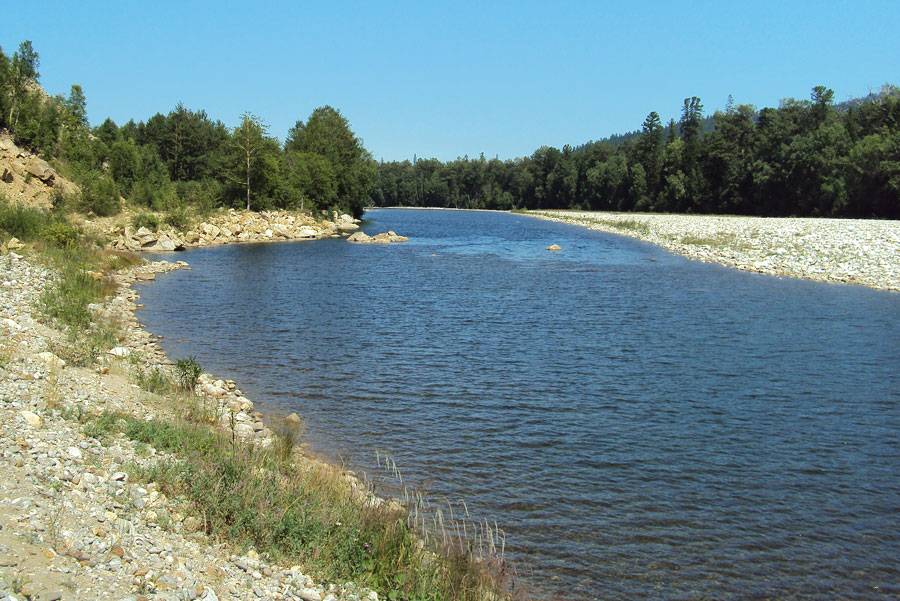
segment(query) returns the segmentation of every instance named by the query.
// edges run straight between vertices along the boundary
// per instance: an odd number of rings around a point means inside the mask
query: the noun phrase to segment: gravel
[[[693,259],[717,263],[739,269],[781,276],[863,285],[878,289],[900,291],[900,221],[809,218],[771,218],[751,217],[556,211],[531,211],[526,214],[544,219],[581,225],[593,229],[626,235],[650,242]]]
[[[304,573],[302,566],[286,566],[267,562],[251,549],[241,555],[197,532],[198,519],[190,515],[187,500],[167,498],[152,482],[133,482],[126,471],[129,464],[147,467],[165,455],[118,435],[100,441],[86,436],[77,417],[95,415],[109,409],[148,419],[155,418],[158,410],[153,398],[132,384],[124,367],[129,359],[111,357],[89,369],[65,365],[50,350],[66,342],[63,334],[44,323],[34,308],[41,291],[53,282],[53,274],[22,256],[0,256],[0,601],[108,599],[126,601],[175,600],[265,599],[323,601],[378,601],[377,593],[348,584],[320,583]],[[159,365],[167,361],[132,316],[136,295],[124,277],[117,296],[94,310],[118,315],[127,332],[125,343],[129,351]],[[141,272],[159,273],[178,266],[162,262],[140,266]],[[253,404],[231,393],[231,402]]]

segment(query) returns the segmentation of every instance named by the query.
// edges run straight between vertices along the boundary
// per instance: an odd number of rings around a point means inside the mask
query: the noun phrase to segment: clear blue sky
[[[339,109],[376,159],[395,160],[434,156],[445,161],[463,155],[508,158],[529,155],[541,145],[577,144],[638,128],[650,110],[676,120],[684,97],[700,96],[708,114],[723,107],[730,93],[738,104],[775,107],[782,97],[806,98],[815,84],[833,88],[837,101],[863,95],[887,82],[900,84],[900,5],[895,1],[624,2],[459,2],[226,2],[91,2],[45,2],[32,0],[3,11],[0,44],[9,56],[23,40],[30,39],[41,58],[41,83],[50,94],[67,94],[72,83],[83,85],[92,126],[111,116],[118,124],[169,112],[179,102],[233,127],[244,110],[259,115],[281,141],[296,120],[305,120],[315,107],[328,104]]]

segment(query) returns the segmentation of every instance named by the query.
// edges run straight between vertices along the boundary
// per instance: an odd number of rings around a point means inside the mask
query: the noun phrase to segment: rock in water
[[[561,251],[562,249],[559,245],[555,244],[552,245],[546,248],[546,250],[551,251]]]

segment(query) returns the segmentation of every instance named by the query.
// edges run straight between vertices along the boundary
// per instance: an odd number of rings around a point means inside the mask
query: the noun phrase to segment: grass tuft
[[[175,366],[175,379],[179,388],[185,391],[193,392],[197,384],[202,373],[202,368],[198,363],[193,355],[177,360]]]

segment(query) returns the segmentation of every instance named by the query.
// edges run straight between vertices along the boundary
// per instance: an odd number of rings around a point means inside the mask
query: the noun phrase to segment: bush
[[[43,228],[42,235],[43,240],[53,246],[64,248],[77,245],[80,239],[80,233],[74,226],[65,221],[56,221]]]
[[[91,212],[100,217],[115,215],[121,210],[118,187],[112,177],[90,177],[82,187],[81,198],[78,204],[78,210],[83,213]]]
[[[24,241],[32,240],[38,237],[50,221],[50,216],[43,210],[32,207],[26,207],[17,203],[11,204],[0,198],[0,230],[5,232],[12,236]]]
[[[59,278],[54,285],[45,290],[40,299],[40,305],[43,312],[47,315],[55,318],[65,325],[73,328],[78,331],[86,331],[92,320],[92,316],[87,306],[102,299],[105,295],[103,283],[83,268],[83,265],[73,264],[64,265],[59,272]]]
[[[149,370],[145,370],[141,368],[137,368],[135,375],[135,379],[138,386],[142,389],[148,392],[162,395],[168,393],[172,387],[172,381],[159,367],[155,367]]]
[[[191,222],[189,214],[185,206],[180,205],[170,208],[165,218],[165,223],[173,227],[178,230],[183,230],[188,228]]]
[[[145,228],[154,232],[158,230],[159,224],[159,219],[155,215],[141,212],[132,218],[132,226],[136,229]]]
[[[193,392],[202,372],[202,368],[197,362],[194,356],[190,356],[185,359],[180,359],[176,361],[175,370],[175,378],[179,387],[183,390]]]

